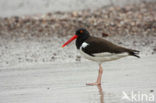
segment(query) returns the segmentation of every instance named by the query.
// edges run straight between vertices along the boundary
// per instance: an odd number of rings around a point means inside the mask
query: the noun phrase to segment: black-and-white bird
[[[90,60],[97,62],[99,65],[99,73],[97,79],[98,80],[94,83],[87,83],[87,85],[100,85],[101,83],[101,81],[103,70],[101,65],[103,62],[115,60],[128,56],[134,56],[140,58],[138,55],[139,51],[122,47],[114,44],[104,39],[91,36],[90,37],[90,33],[86,30],[87,29],[82,28],[78,29],[73,37],[71,38],[63,45],[61,46],[63,47],[65,46],[75,39],[76,39],[76,46],[77,48],[84,57]]]

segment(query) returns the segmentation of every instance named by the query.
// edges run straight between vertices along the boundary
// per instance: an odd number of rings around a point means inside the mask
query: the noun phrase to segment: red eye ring
[[[80,33],[83,33],[83,30],[80,30]]]

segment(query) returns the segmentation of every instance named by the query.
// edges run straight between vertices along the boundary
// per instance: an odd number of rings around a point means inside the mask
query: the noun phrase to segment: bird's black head
[[[89,38],[90,34],[89,33],[86,29],[82,28],[81,28],[77,30],[74,36],[70,38],[67,42],[62,45],[62,47],[64,47],[69,44],[69,43],[75,39],[78,39],[76,41],[76,45],[79,44],[80,46],[83,42],[84,41]]]
[[[90,36],[89,32],[85,29],[83,28],[81,28],[77,30],[75,34],[79,37],[77,38],[86,39]]]

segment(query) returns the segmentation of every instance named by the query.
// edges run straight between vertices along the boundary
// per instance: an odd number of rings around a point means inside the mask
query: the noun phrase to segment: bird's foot
[[[86,83],[86,85],[92,86],[97,85],[101,85],[101,83],[96,82],[94,83]]]

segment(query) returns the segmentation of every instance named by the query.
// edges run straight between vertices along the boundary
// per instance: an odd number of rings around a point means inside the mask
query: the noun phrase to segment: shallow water
[[[151,94],[156,96],[156,65],[155,60],[156,62],[156,55],[151,55],[153,56],[143,57],[139,59],[133,57],[129,57],[115,61],[106,63],[103,63],[103,69],[104,69],[102,82],[102,86],[85,86],[86,82],[94,82],[96,79],[98,68],[97,64],[89,61],[76,63],[52,64],[42,64],[20,65],[12,67],[5,67],[0,69],[0,103],[131,103],[131,101],[126,99],[122,99],[124,91],[127,95],[131,96],[134,91],[136,95],[147,94],[148,97]],[[145,101],[145,98],[141,103],[155,103],[153,102]],[[134,101],[133,103],[139,103]]]

